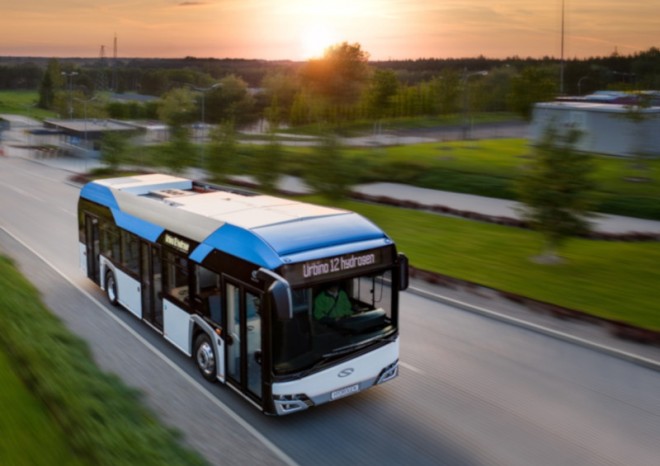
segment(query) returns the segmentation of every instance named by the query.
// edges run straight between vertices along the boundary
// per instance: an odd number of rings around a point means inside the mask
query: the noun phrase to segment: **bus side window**
[[[169,295],[183,302],[188,302],[188,277],[187,260],[171,252],[167,251],[165,253],[165,270],[166,275],[165,280],[165,292]]]
[[[121,230],[122,264],[128,271],[134,275],[139,275],[139,245],[137,236],[129,232]]]
[[[201,304],[200,312],[205,316],[210,318],[214,322],[218,324],[222,324],[221,319],[221,299],[219,282],[220,278],[218,274],[197,264],[195,268],[197,302]]]

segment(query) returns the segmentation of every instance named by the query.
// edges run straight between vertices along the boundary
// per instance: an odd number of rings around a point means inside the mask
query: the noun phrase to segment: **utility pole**
[[[564,47],[565,25],[565,0],[562,0],[561,9],[561,52],[560,75],[560,95],[564,96],[564,70],[565,66],[564,55]]]
[[[64,76],[67,84],[68,92],[68,101],[69,119],[73,119],[73,110],[72,95],[72,91],[73,77],[78,75],[76,71],[66,72],[62,71],[60,75]]]

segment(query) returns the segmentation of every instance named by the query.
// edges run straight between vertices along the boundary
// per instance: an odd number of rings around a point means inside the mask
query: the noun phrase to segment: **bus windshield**
[[[293,319],[276,320],[273,329],[273,366],[276,375],[292,374],[322,366],[344,355],[358,351],[396,333],[396,323],[393,318],[392,310],[394,305],[391,284],[391,271],[386,271],[327,283],[311,287],[292,289],[293,309]]]

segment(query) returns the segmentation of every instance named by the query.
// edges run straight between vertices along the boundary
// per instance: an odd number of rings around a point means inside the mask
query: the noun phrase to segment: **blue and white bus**
[[[92,181],[82,188],[78,206],[80,265],[86,275],[105,291],[110,302],[123,307],[150,326],[194,361],[205,379],[225,383],[267,414],[283,415],[348,396],[398,376],[399,342],[399,291],[407,288],[408,268],[406,257],[398,253],[392,240],[375,225],[356,213],[201,183],[171,175],[151,174]],[[325,300],[325,309],[318,310],[320,300]]]

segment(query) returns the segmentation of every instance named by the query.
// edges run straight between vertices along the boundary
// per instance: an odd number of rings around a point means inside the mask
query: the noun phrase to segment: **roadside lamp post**
[[[201,163],[203,167],[205,165],[204,142],[203,140],[205,127],[205,97],[206,93],[221,86],[223,83],[216,83],[208,87],[202,88],[203,87],[190,86],[193,90],[201,93],[201,121],[200,144]]]
[[[589,76],[583,76],[578,80],[577,84],[578,90],[578,96],[582,96],[582,90],[581,85],[582,87],[582,83],[585,79],[589,79]]]
[[[468,73],[465,67],[462,78],[463,88],[463,139],[465,140],[471,138],[471,132],[472,120],[470,116],[469,120],[471,121],[468,122],[469,113],[468,109],[469,105],[469,78],[475,76],[484,76],[488,75],[488,71],[479,71]]]
[[[72,91],[73,77],[78,75],[78,73],[74,71],[69,72],[61,72],[61,75],[65,77],[65,81],[67,85],[68,91],[68,99],[69,119],[73,119]]]
[[[84,144],[85,150],[88,150],[87,137],[87,104],[93,101],[98,97],[93,95],[90,99],[85,99],[75,98],[76,101],[81,102],[83,103],[84,119]]]

